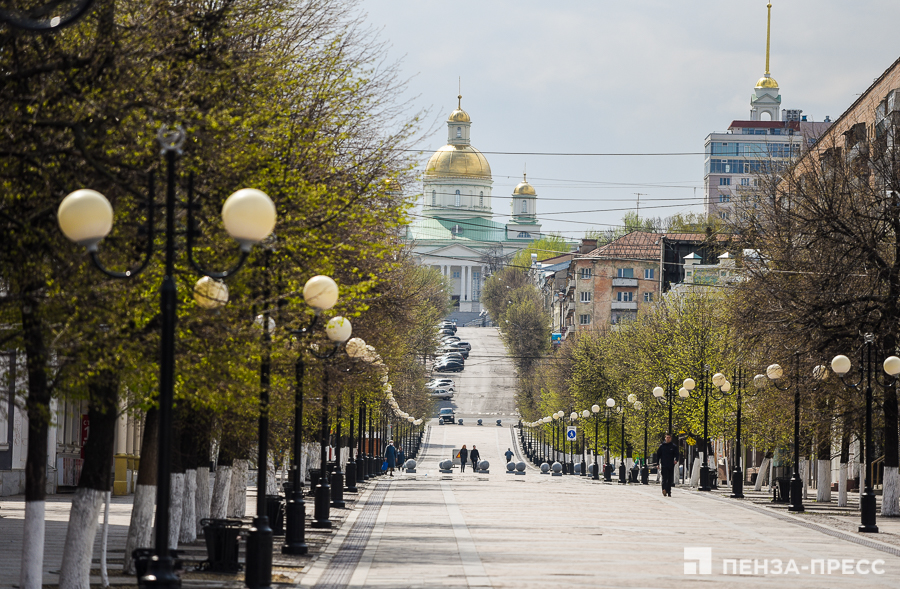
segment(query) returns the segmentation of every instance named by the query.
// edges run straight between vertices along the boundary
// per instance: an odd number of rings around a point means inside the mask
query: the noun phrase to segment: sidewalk
[[[331,509],[330,517],[334,527],[330,530],[311,529],[310,524],[313,508],[312,496],[305,496],[307,515],[306,538],[310,553],[304,556],[283,556],[280,551],[284,536],[275,536],[273,555],[273,584],[297,585],[309,565],[323,553],[332,537],[339,533],[342,525],[359,500],[364,502],[374,484],[359,485],[360,494],[344,493],[347,509]],[[23,495],[4,497],[0,502],[0,589],[15,587],[19,581],[25,503]],[[54,587],[58,584],[72,495],[52,495],[47,498],[45,520],[44,586]],[[110,585],[116,587],[137,587],[137,581],[133,575],[123,576],[124,551],[132,509],[133,495],[111,498],[107,548],[107,566]],[[183,587],[244,587],[243,571],[235,575],[186,570],[182,575]],[[201,535],[195,543],[179,545],[187,561],[200,562],[207,558],[205,542]],[[103,515],[102,511],[94,546],[91,585],[100,587],[100,555]],[[245,527],[249,526],[256,509],[256,488],[249,487],[247,497]],[[246,545],[242,536],[239,560],[243,565]]]

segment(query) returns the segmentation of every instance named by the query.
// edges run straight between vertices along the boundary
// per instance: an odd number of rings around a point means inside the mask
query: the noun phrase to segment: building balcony
[[[631,310],[636,311],[638,307],[638,303],[636,301],[628,302],[613,301],[611,304],[611,310]]]
[[[638,278],[612,278],[612,287],[638,287]]]

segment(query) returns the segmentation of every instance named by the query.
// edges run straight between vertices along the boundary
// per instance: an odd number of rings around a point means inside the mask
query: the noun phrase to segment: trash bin
[[[239,547],[239,539],[242,522],[238,520],[216,519],[202,519],[201,523],[207,549],[207,560],[200,566],[206,570],[227,573],[236,573],[242,568],[238,561]]]
[[[155,548],[138,548],[132,551],[132,555],[135,565],[136,574],[138,581],[138,586],[142,589],[147,585],[140,580],[148,573],[151,560],[155,552]],[[182,551],[170,549],[170,555],[174,561],[174,571],[182,571],[182,562],[180,558]]]
[[[790,499],[790,479],[785,477],[776,478],[776,495],[772,502],[783,503],[789,503]]]
[[[309,495],[314,495],[315,491],[315,488],[318,484],[321,477],[321,469],[309,469],[310,480],[309,491]]]
[[[285,499],[289,500],[292,496],[293,492],[293,482],[283,482],[282,485]]]
[[[270,527],[275,535],[284,535],[284,530],[283,524],[284,516],[284,499],[279,495],[266,495],[266,509]]]

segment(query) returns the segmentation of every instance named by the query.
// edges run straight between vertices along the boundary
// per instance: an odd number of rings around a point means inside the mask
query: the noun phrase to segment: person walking
[[[474,471],[477,471],[480,458],[480,454],[475,445],[474,444],[470,454],[470,458],[472,465]]]
[[[402,448],[402,446],[398,446],[398,466],[401,470],[405,467],[406,457],[404,452]]]
[[[509,447],[505,454],[506,459],[507,463],[511,462],[514,455],[514,454]]]
[[[465,466],[468,460],[469,456],[469,451],[464,443],[457,456],[460,458],[460,464],[461,468],[460,472],[465,472]]]
[[[672,434],[667,432],[665,435],[665,442],[657,449],[658,464],[662,477],[662,495],[671,497],[671,489],[673,484],[674,474],[674,470],[679,461],[679,451],[677,445],[672,442]]]
[[[393,477],[393,472],[396,465],[397,453],[397,449],[395,446],[393,441],[391,441],[385,450],[384,454],[384,458],[387,463],[388,470],[389,472],[389,476]]]

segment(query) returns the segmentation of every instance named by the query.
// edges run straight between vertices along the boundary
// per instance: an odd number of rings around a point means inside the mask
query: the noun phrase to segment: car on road
[[[464,363],[465,359],[462,353],[454,351],[446,351],[437,358],[436,362],[451,359]]]
[[[446,386],[452,389],[455,387],[455,382],[453,379],[445,378],[436,378],[427,382],[425,386],[431,388],[437,388],[441,386]]]
[[[454,392],[450,389],[442,388],[439,388],[430,390],[430,395],[434,398],[438,398],[444,400],[450,400],[454,397]]]
[[[438,419],[443,423],[454,423],[455,419],[454,412],[452,408],[447,407],[447,408],[440,408]]]
[[[443,336],[446,335],[451,335],[451,336],[455,335],[455,330],[449,329],[440,329],[439,334]]]
[[[440,359],[433,365],[432,371],[440,373],[461,372],[464,370],[464,361],[450,358]]]
[[[469,355],[469,351],[465,348],[457,347],[451,344],[446,344],[439,349],[442,354],[459,354],[463,359],[467,359]]]
[[[443,342],[453,342],[460,341],[461,338],[457,337],[459,336],[451,335],[446,335],[441,338],[442,343]]]
[[[467,351],[471,351],[471,345],[469,342],[465,341],[461,341],[457,339],[456,343],[455,341],[455,346],[466,349]]]

